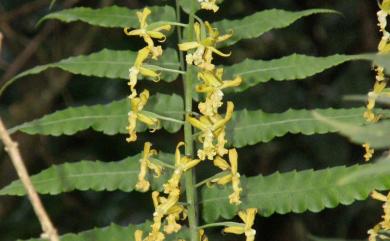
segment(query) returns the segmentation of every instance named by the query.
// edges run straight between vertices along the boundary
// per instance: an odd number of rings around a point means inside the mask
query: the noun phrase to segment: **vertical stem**
[[[186,197],[188,205],[188,215],[190,234],[190,241],[198,241],[198,231],[197,226],[198,226],[197,203],[196,189],[195,187],[196,179],[194,169],[191,169],[185,173],[185,179]],[[193,75],[191,71],[191,67],[186,69],[186,74],[183,80],[184,87],[186,120],[188,116],[192,113],[192,89]],[[191,124],[187,121],[185,121],[184,128],[185,155],[192,157],[193,155],[193,147],[192,128]],[[185,41],[193,41],[194,35],[193,30],[194,22],[194,18],[191,14],[189,17],[189,22],[187,30],[188,32],[188,39]],[[177,22],[180,22],[180,6],[179,1],[181,0],[176,0],[176,6]],[[182,69],[184,70],[184,58],[182,53],[180,53],[180,60]],[[178,38],[181,43],[182,37],[180,32],[178,29]],[[191,3],[191,9],[194,9],[194,0]]]

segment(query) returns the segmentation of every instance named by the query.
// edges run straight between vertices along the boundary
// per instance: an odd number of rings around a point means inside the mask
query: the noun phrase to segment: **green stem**
[[[206,184],[211,181],[217,178],[223,177],[223,176],[228,174],[230,172],[224,171],[221,172],[213,176],[203,180],[195,185],[196,188],[198,188],[205,184]]]
[[[221,222],[217,223],[213,223],[200,226],[197,228],[200,229],[210,228],[217,227],[221,227],[238,226],[244,226],[244,224],[235,222]]]
[[[196,190],[195,186],[196,180],[194,169],[194,168],[186,172],[184,176],[185,179],[186,197],[188,205],[188,216],[190,236],[190,241],[199,241],[198,228],[197,201]],[[185,99],[185,105],[186,119],[192,112],[192,75],[191,68],[187,68],[185,78],[183,79]],[[184,125],[185,156],[193,157],[193,149],[192,126],[187,120]],[[189,22],[187,30],[188,32],[188,39],[185,41],[193,41],[194,37],[193,29],[194,23],[194,17],[189,15]],[[180,6],[179,1],[181,0],[176,0],[176,8],[177,22],[180,22]],[[183,52],[179,54],[182,71],[185,68]],[[182,42],[182,36],[178,28],[178,38],[179,42]],[[191,0],[191,9],[194,9],[194,0]]]

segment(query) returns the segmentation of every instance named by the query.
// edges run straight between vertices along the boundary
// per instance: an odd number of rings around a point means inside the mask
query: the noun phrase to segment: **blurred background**
[[[227,60],[218,59],[219,63],[230,64],[239,62],[246,58],[261,59],[277,58],[294,53],[322,56],[338,53],[353,54],[375,51],[379,36],[376,20],[377,1],[347,0],[312,1],[308,0],[268,0],[258,1],[240,0],[230,1],[226,0],[217,17],[210,14],[200,14],[206,19],[239,18],[264,9],[277,8],[288,10],[302,10],[310,8],[328,8],[338,10],[342,15],[317,15],[304,18],[288,28],[271,31],[256,39],[241,41],[232,48],[233,56]],[[89,1],[73,0],[58,0],[50,10],[50,0],[0,0],[0,31],[4,34],[3,48],[0,60],[0,86],[17,73],[34,66],[54,62],[66,57],[97,51],[103,48],[137,50],[143,43],[134,38],[130,39],[124,36],[121,29],[96,28],[83,23],[66,24],[55,21],[49,21],[37,27],[36,22],[49,12],[77,6],[100,7],[114,5],[140,8],[146,5],[173,4],[173,1],[162,0],[114,0]],[[57,70],[50,70],[38,75],[25,78],[10,87],[0,99],[0,114],[9,128],[16,125],[69,106],[103,103],[128,96],[127,82],[73,75]],[[291,108],[313,108],[362,106],[365,102],[346,102],[342,96],[354,94],[365,94],[372,86],[375,77],[368,62],[354,62],[342,65],[302,81],[272,82],[253,88],[242,94],[226,97],[236,102],[237,108],[262,109],[268,112],[281,112]],[[301,170],[311,168],[317,169],[363,162],[363,149],[359,146],[350,144],[346,139],[335,134],[313,136],[291,135],[276,139],[269,143],[250,146],[239,150],[240,160],[240,172],[248,176],[262,174],[267,175],[276,171]],[[160,130],[158,135],[141,134],[138,142],[130,145],[125,142],[125,136],[107,136],[91,131],[86,131],[70,137],[30,136],[18,133],[13,136],[19,143],[25,161],[32,175],[54,164],[59,164],[68,161],[90,160],[117,161],[141,151],[143,141],[153,139],[154,145],[164,151],[173,151],[174,147],[165,140],[176,142],[182,138],[181,134],[171,135]],[[274,215],[269,218],[257,217],[256,222],[257,240],[289,241],[308,240],[321,240],[333,238],[353,240],[367,239],[366,231],[379,221],[382,211],[379,202],[369,200],[348,206],[342,206],[317,213]],[[75,232],[108,225],[112,222],[123,225],[142,222],[152,215],[152,203],[148,194],[113,192],[71,192],[57,196],[43,196],[43,200],[60,233]],[[40,236],[40,227],[27,198],[0,197],[0,241],[10,241]],[[0,148],[0,188],[8,184],[17,177],[5,152]],[[181,81],[169,84],[159,82],[159,91],[182,93]],[[220,234],[217,230],[216,237],[211,232],[210,240],[220,240]],[[245,240],[235,236],[226,236],[226,240]]]

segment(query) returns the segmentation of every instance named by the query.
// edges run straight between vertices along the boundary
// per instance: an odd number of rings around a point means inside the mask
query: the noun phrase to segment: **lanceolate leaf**
[[[72,163],[67,163],[59,165],[55,165],[31,177],[32,182],[38,193],[54,195],[75,190],[86,191],[86,190],[101,191],[109,191],[120,190],[126,192],[133,191],[137,182],[140,165],[139,161],[141,154],[124,159],[123,161],[112,162],[90,161],[83,161]],[[18,196],[27,195],[21,181],[17,180],[0,190],[0,195],[14,195]],[[169,179],[169,169],[165,169],[164,174],[159,179],[149,175],[148,179],[151,183],[152,190],[157,190]],[[170,154],[159,154],[158,159],[166,163],[173,163],[174,156]]]
[[[288,133],[309,135],[316,134],[322,134],[332,132],[336,132],[338,129],[323,122],[316,118],[311,110],[291,110],[281,113],[266,113],[260,110],[254,111],[242,110],[234,112],[232,119],[228,124],[227,129],[227,137],[229,144],[235,147],[242,147],[248,145],[253,145],[260,142],[270,142],[273,138],[283,136]],[[365,108],[352,108],[348,109],[317,109],[314,111],[331,120],[341,121],[352,124],[361,125],[365,122],[363,115]],[[388,115],[390,112],[379,110],[380,113]]]
[[[206,222],[213,222],[222,217],[226,219],[230,219],[235,216],[239,209],[254,208],[258,208],[258,214],[267,217],[274,213],[285,214],[290,212],[299,213],[307,211],[318,212],[326,208],[333,208],[340,204],[348,205],[357,200],[362,200],[366,199],[371,191],[376,190],[385,190],[390,188],[390,166],[387,160],[386,162],[374,164],[358,165],[347,167],[342,166],[315,171],[311,170],[302,171],[298,172],[294,171],[286,173],[276,173],[269,176],[262,176],[242,178],[243,191],[242,196],[242,204],[239,206],[229,204],[228,197],[232,191],[231,186],[227,187],[219,187],[215,186],[211,188],[204,187],[202,200],[203,206],[203,216]]]
[[[347,123],[343,121],[339,121],[330,119],[316,112],[313,112],[313,115],[319,120],[335,129],[343,135],[349,137],[352,141],[360,144],[367,143],[373,148],[385,148],[390,147],[390,121],[386,120],[382,121],[378,123],[371,124],[364,126],[359,126],[355,124]]]
[[[76,21],[80,21],[85,22],[89,24],[98,26],[103,27],[118,27],[123,28],[127,27],[132,28],[139,28],[139,22],[136,13],[139,9],[130,9],[125,7],[111,6],[107,7],[98,9],[94,9],[86,7],[80,7],[68,9],[52,13],[47,15],[39,21],[41,22],[50,19],[56,19],[67,23]],[[175,11],[172,7],[165,5],[167,6],[154,6],[149,8],[152,12],[148,19],[148,23],[154,23],[160,21],[176,21]]]
[[[130,110],[130,104],[128,99],[117,101],[104,105],[85,106],[79,107],[73,107],[47,115],[39,119],[25,123],[10,129],[10,132],[21,131],[30,134],[38,134],[58,136],[61,135],[71,135],[77,132],[91,128],[96,131],[102,132],[108,135],[112,135],[120,133],[127,133],[126,128],[128,124],[128,114]],[[163,128],[170,132],[176,132],[182,127],[180,122],[183,118],[184,103],[181,97],[177,95],[172,95],[156,94],[150,98],[144,110],[147,115],[155,116],[161,120]],[[137,131],[145,131],[147,127],[140,122],[137,122]]]
[[[17,75],[5,84],[0,91],[0,95],[3,90],[18,79],[26,76],[40,73],[50,68],[58,68],[76,74],[88,76],[102,77],[114,79],[129,79],[129,70],[133,65],[138,52],[130,51],[121,51],[104,49],[98,52],[90,54],[67,58],[58,62],[34,67]],[[159,61],[150,61],[150,67],[154,69],[161,70],[161,80],[168,82],[174,81],[177,78],[178,74],[174,72],[169,72],[161,69],[162,68],[177,70],[179,69],[179,64],[177,55],[175,50],[171,49],[167,49],[159,60]]]
[[[95,228],[91,230],[86,231],[75,234],[71,233],[61,236],[61,241],[135,241],[134,234],[135,230],[143,230],[145,237],[150,230],[151,223],[147,222],[139,225],[120,226],[115,224],[111,224],[110,226],[102,228]],[[176,234],[168,235],[165,240],[170,241],[175,241],[181,238],[186,239],[188,235],[187,234],[186,229]],[[25,241],[47,241],[47,239],[30,239]]]
[[[313,14],[326,13],[337,13],[333,10],[321,9],[312,9],[301,11],[294,12],[276,9],[268,10],[262,11],[238,20],[224,20],[213,23],[213,27],[214,26],[219,29],[221,33],[233,32],[233,37],[221,44],[224,46],[228,46],[232,45],[242,39],[246,39],[255,38],[260,36],[264,33],[273,29],[283,28],[288,26],[293,23],[299,19]]]
[[[347,61],[362,59],[362,56],[356,55],[335,55],[324,57],[317,57],[295,54],[269,61],[257,60],[250,60],[248,59],[240,63],[231,66],[225,67],[226,80],[238,75],[242,77],[244,81],[241,85],[232,89],[235,92],[240,92],[258,84],[273,80],[279,81],[303,79],[312,76],[325,70],[343,63]]]

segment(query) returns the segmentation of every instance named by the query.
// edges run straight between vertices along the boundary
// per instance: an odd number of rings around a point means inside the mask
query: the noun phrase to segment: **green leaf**
[[[139,9],[130,9],[125,7],[111,6],[107,7],[98,9],[94,9],[86,7],[80,7],[68,9],[48,14],[39,21],[39,24],[44,21],[50,19],[54,19],[62,21],[68,23],[72,22],[79,21],[85,22],[92,25],[103,27],[116,27],[123,28],[127,27],[132,28],[139,28],[139,22],[136,13],[138,11],[142,11]],[[153,23],[161,21],[176,21],[176,17],[174,8],[167,6],[154,6],[149,8],[152,12],[148,19],[148,23]]]
[[[19,125],[10,129],[9,132],[21,131],[30,134],[37,134],[58,136],[61,135],[72,135],[77,132],[91,128],[96,131],[101,132],[108,135],[112,135],[120,133],[127,133],[126,128],[128,124],[128,114],[131,109],[128,98],[122,100],[113,102],[105,105],[99,105],[75,107],[71,107],[45,116],[39,119]],[[150,98],[144,110],[147,115],[154,116],[160,119],[163,128],[172,133],[177,132],[181,127],[183,118],[184,106],[182,98],[175,94],[171,95],[157,94]],[[148,128],[140,122],[137,122],[137,132],[144,131]]]
[[[84,161],[54,165],[31,177],[32,182],[38,193],[45,194],[55,195],[76,190],[84,191],[88,190],[99,191],[109,191],[120,190],[126,192],[133,191],[137,182],[140,165],[139,160],[142,154],[139,154],[120,161],[114,162],[88,161]],[[27,194],[22,184],[18,179],[0,190],[0,195],[22,196]],[[170,170],[165,169],[164,174],[159,178],[155,178],[149,174],[148,178],[151,183],[152,190],[160,190],[160,187],[169,179]],[[172,164],[174,159],[174,155],[160,153],[156,158],[161,161]]]
[[[17,75],[6,83],[0,90],[0,94],[10,85],[19,79],[26,76],[40,73],[50,68],[59,68],[65,71],[86,76],[103,77],[113,79],[123,79],[127,80],[129,75],[129,68],[133,66],[137,53],[135,52],[124,50],[120,51],[116,50],[109,50],[105,49],[89,55],[84,55],[68,58],[55,63],[38,66],[23,72]],[[178,75],[177,71],[180,65],[178,61],[177,52],[171,48],[164,51],[163,56],[157,61],[151,61],[149,67],[157,70],[161,70],[161,79],[167,82],[171,82],[175,80]],[[162,68],[170,69],[175,72],[165,70]]]
[[[207,223],[213,222],[222,217],[226,219],[230,219],[237,213],[239,209],[254,208],[258,208],[258,214],[267,217],[275,213],[284,214],[292,212],[297,213],[301,213],[307,211],[318,212],[326,208],[334,208],[340,204],[349,205],[358,200],[362,200],[366,199],[371,191],[376,190],[385,190],[390,188],[390,166],[388,160],[380,163],[361,165],[357,165],[349,167],[341,166],[315,171],[311,170],[299,171],[295,171],[284,173],[275,173],[269,176],[245,177],[242,178],[242,185],[244,190],[242,194],[242,204],[239,206],[229,204],[228,197],[232,191],[231,186],[226,187],[214,186],[212,188],[204,187],[202,191],[203,216]]]
[[[390,146],[390,120],[385,120],[378,123],[370,124],[363,126],[359,126],[355,124],[347,123],[343,121],[333,120],[326,117],[314,111],[313,114],[314,117],[325,124],[335,129],[340,133],[345,136],[349,137],[353,142],[361,144],[367,143],[373,148],[386,148]]]
[[[146,223],[138,225],[121,226],[115,224],[111,224],[110,226],[102,228],[96,228],[86,231],[75,234],[72,233],[66,234],[60,237],[61,241],[135,241],[134,236],[134,232],[137,230],[143,230],[145,237],[150,230],[151,223],[146,221]],[[168,235],[166,238],[167,241],[175,241],[181,238],[187,239],[187,233],[185,229],[176,234]],[[35,239],[23,240],[26,241],[47,241],[47,239],[43,239],[37,238],[39,239]]]
[[[252,60],[248,59],[240,63],[230,66],[224,67],[227,80],[239,75],[243,78],[243,83],[239,86],[231,90],[235,92],[241,92],[249,88],[258,84],[273,80],[279,81],[303,79],[312,76],[325,70],[343,63],[347,61],[358,60],[362,59],[362,55],[335,55],[324,57],[317,57],[295,54],[288,56],[268,61],[260,60]]]
[[[229,144],[237,148],[249,145],[253,145],[260,142],[270,142],[273,138],[283,136],[288,133],[309,135],[316,134],[323,134],[331,132],[336,132],[338,129],[319,120],[313,116],[313,111],[309,110],[291,110],[281,113],[266,113],[260,110],[254,111],[242,110],[240,111],[235,111],[231,120],[228,124],[226,133]],[[365,109],[363,108],[339,109],[316,109],[315,111],[323,116],[330,119],[358,125],[365,123],[363,116]],[[390,112],[381,110],[379,112],[383,114],[389,114]]]
[[[233,30],[233,36],[228,40],[220,44],[226,47],[232,45],[242,39],[249,39],[258,37],[270,30],[275,29],[287,27],[299,19],[308,16],[315,14],[324,13],[338,13],[334,10],[322,9],[311,9],[302,11],[298,11],[294,12],[276,9],[271,9],[262,11],[238,20],[223,20],[213,23],[213,27],[214,26],[219,29],[221,33],[226,33]]]

